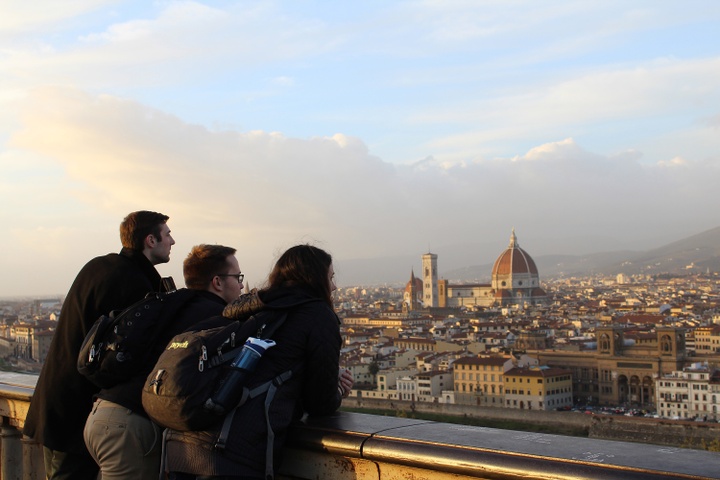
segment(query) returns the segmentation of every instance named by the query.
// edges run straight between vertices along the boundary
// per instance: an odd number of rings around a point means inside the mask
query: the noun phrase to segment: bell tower
[[[624,334],[622,329],[611,327],[598,327],[596,330],[596,337],[598,353],[613,356],[618,355],[622,355],[624,344]]]
[[[423,302],[425,307],[438,307],[438,296],[437,273],[437,255],[428,252],[422,256],[423,272],[422,271],[423,285]]]

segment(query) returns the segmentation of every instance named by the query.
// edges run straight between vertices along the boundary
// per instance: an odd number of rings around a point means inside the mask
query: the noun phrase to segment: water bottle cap
[[[272,340],[259,339],[254,337],[249,337],[247,341],[245,342],[245,346],[251,348],[257,352],[261,355],[268,349],[276,345],[276,343]]]

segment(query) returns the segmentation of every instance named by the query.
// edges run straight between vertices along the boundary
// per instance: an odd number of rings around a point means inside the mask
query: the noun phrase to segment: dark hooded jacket
[[[314,415],[330,414],[337,410],[342,400],[338,387],[339,356],[341,344],[338,317],[327,303],[299,288],[283,288],[259,293],[265,310],[277,313],[287,311],[287,318],[271,337],[278,344],[266,352],[255,372],[248,377],[246,386],[252,388],[265,382],[288,370],[293,370],[293,376],[278,389],[269,409],[269,418],[275,437],[273,453],[275,470],[278,466],[288,427],[292,422],[300,419],[304,411]],[[264,406],[265,394],[249,401],[237,410],[233,418],[226,448],[222,451],[214,448],[219,429],[203,432],[168,432],[166,450],[166,470],[204,476],[228,475],[264,477],[266,462],[267,429]],[[223,315],[239,320],[246,320],[249,314],[245,298],[227,306]],[[246,321],[241,331],[255,337],[253,321]]]
[[[110,254],[95,258],[86,264],[78,274],[64,301],[53,338],[33,395],[22,433],[53,450],[74,453],[82,453],[86,451],[83,435],[84,426],[98,388],[77,371],[77,357],[84,338],[93,324],[101,315],[130,306],[151,291],[161,291],[162,278],[152,264],[141,252],[123,248],[119,254]]]

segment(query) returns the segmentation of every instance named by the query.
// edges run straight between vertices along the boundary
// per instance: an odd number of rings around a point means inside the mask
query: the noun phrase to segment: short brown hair
[[[147,236],[151,234],[159,241],[162,241],[161,234],[161,226],[165,224],[169,218],[168,216],[160,213],[149,211],[137,211],[129,214],[125,217],[120,225],[120,235],[122,246],[133,250],[142,251],[144,247],[144,241]]]
[[[236,249],[226,246],[201,244],[193,247],[183,263],[183,273],[186,286],[192,289],[205,289],[216,275],[228,273],[229,264],[227,258],[236,253]]]

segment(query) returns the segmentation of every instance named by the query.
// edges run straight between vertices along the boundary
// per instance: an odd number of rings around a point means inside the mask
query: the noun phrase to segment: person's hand
[[[353,386],[354,382],[352,374],[349,370],[341,368],[339,372],[338,383],[338,389],[344,399],[348,397]]]

